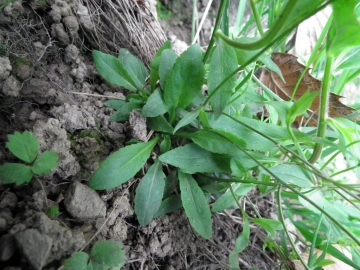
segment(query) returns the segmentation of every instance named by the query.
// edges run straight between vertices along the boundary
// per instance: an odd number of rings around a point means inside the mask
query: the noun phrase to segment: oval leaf
[[[99,74],[108,82],[117,86],[123,87],[131,91],[137,91],[137,85],[134,81],[130,74],[129,74],[121,60],[111,55],[103,53],[99,51],[94,50],[93,55],[94,63]]]
[[[217,45],[214,50],[210,63],[208,79],[208,84],[209,88],[208,91],[211,95],[214,91],[238,66],[236,55],[234,48],[228,45],[220,39]],[[216,118],[220,116],[224,108],[226,107],[229,100],[232,95],[234,86],[236,81],[236,74],[235,74],[223,84],[211,98],[210,103],[214,111]]]
[[[155,117],[163,114],[167,112],[167,110],[164,104],[161,93],[159,88],[157,88],[149,97],[141,112],[143,117]]]
[[[215,131],[205,130],[200,130],[190,135],[191,140],[196,144],[206,150],[214,153],[225,154],[231,154],[231,153],[239,151],[240,150],[236,147],[245,148],[246,144],[244,141],[238,138],[237,144],[232,143],[232,142],[223,136],[219,134],[218,135]]]
[[[125,265],[126,260],[125,253],[123,249],[123,245],[120,243],[118,243],[113,240],[110,240],[106,241],[100,241],[96,243],[92,249],[90,256],[90,259],[92,263],[102,267],[101,269],[108,269],[112,267],[116,267]]]
[[[138,220],[141,226],[144,226],[150,223],[158,210],[161,204],[165,185],[165,176],[162,170],[162,164],[157,160],[149,169],[147,173],[143,178],[138,186],[136,190],[135,203],[135,211]]]
[[[165,87],[166,80],[174,65],[178,57],[178,56],[173,50],[169,49],[166,49],[162,52],[160,60],[159,71],[160,85],[163,90]]]
[[[175,116],[175,108],[181,108],[185,109],[198,95],[201,91],[204,79],[205,71],[204,65],[202,61],[202,52],[200,47],[198,44],[194,44],[185,51],[176,61],[169,75],[167,76],[164,94],[165,105],[168,109],[171,116]]]
[[[313,185],[310,179],[310,178],[300,166],[293,164],[282,164],[268,169],[279,178],[282,182],[286,183],[293,184],[299,187],[308,188],[313,187]],[[266,171],[262,172],[267,175],[270,175]]]
[[[90,181],[89,186],[93,189],[98,190],[111,189],[117,187],[131,179],[142,167],[144,165],[151,154],[152,150],[160,138],[156,138],[151,141],[144,143],[138,143],[133,145],[127,146],[112,154],[105,160],[95,172]]]
[[[181,194],[181,198],[184,209],[192,227],[194,228],[196,232],[206,239],[210,239],[212,236],[212,222],[210,209],[206,198],[203,192],[191,175],[179,171],[179,179]]]
[[[169,164],[179,168],[184,172],[192,174],[198,172],[230,172],[230,158],[226,156],[209,152],[192,143],[182,146],[162,154],[159,158],[161,162]]]

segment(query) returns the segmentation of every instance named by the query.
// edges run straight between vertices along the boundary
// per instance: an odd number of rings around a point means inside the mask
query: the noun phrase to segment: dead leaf
[[[283,75],[285,82],[276,73],[264,69],[261,74],[260,81],[272,91],[284,100],[286,101],[290,101],[293,95],[294,90],[297,83],[305,69],[304,65],[298,62],[297,57],[293,55],[284,53],[274,53],[272,56],[273,61],[278,65]],[[307,71],[300,83],[294,96],[294,101],[297,101],[306,91],[315,92],[320,92],[322,85],[321,81],[315,78]],[[330,92],[329,105],[329,117],[345,117],[355,112],[355,110],[341,103],[339,99],[343,97]],[[309,126],[316,126],[319,111],[320,99],[320,94],[313,102],[308,112],[312,118],[309,122]],[[301,126],[302,121],[299,118],[296,125]],[[358,119],[354,118],[354,120],[360,120],[359,116]]]

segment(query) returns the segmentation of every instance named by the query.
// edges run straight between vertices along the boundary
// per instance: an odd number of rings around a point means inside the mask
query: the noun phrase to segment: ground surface
[[[30,184],[19,187],[0,185],[0,269],[57,269],[72,253],[85,247],[86,252],[98,239],[114,239],[124,243],[128,261],[123,269],[228,269],[228,255],[233,250],[235,240],[242,230],[241,216],[236,212],[214,215],[214,238],[209,241],[202,240],[191,228],[182,210],[155,220],[149,226],[140,227],[134,214],[133,205],[134,191],[142,175],[119,188],[111,191],[98,193],[90,189],[87,184],[92,174],[103,160],[111,153],[119,149],[132,139],[131,125],[108,121],[113,111],[103,105],[106,100],[123,97],[126,93],[109,85],[96,73],[90,51],[99,48],[89,34],[97,26],[91,25],[91,16],[96,16],[90,11],[91,2],[75,0],[49,0],[45,6],[36,1],[15,2],[0,13],[0,43],[2,47],[0,61],[0,164],[18,161],[6,148],[7,135],[28,130],[38,137],[42,152],[48,150],[57,152],[60,158],[59,168],[50,175],[33,180]],[[170,20],[161,23],[168,37],[190,41],[192,1],[162,1],[162,6],[171,13]],[[262,250],[262,244],[265,237],[258,228],[252,228],[252,242],[240,258],[241,270],[256,267],[260,269],[275,269],[276,264]],[[255,193],[251,195],[264,217],[269,216],[272,205]],[[50,219],[46,214],[51,206],[59,206],[60,215]],[[204,31],[210,33],[212,22],[208,20]],[[204,10],[206,4],[199,0],[199,10]],[[137,53],[133,43],[129,49]],[[210,37],[205,35],[203,41]]]

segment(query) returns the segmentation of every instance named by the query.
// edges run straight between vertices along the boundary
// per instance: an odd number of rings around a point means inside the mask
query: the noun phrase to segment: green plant
[[[99,74],[112,84],[126,88],[131,92],[124,101],[108,101],[106,105],[116,110],[111,121],[127,121],[132,110],[139,110],[147,122],[148,128],[156,133],[150,142],[138,142],[127,146],[109,156],[100,166],[90,180],[90,187],[97,190],[116,188],[136,175],[147,162],[154,151],[158,154],[137,187],[135,199],[135,211],[140,225],[146,225],[153,219],[183,207],[192,227],[204,238],[209,239],[212,235],[211,212],[220,212],[235,206],[241,210],[244,223],[243,232],[236,241],[235,249],[229,256],[230,269],[239,269],[237,256],[249,245],[249,224],[253,223],[263,228],[268,234],[266,246],[277,252],[284,261],[292,259],[294,255],[288,251],[290,247],[306,269],[317,269],[330,263],[324,256],[328,253],[356,269],[360,269],[360,245],[359,236],[360,207],[357,195],[359,183],[352,184],[332,178],[352,169],[359,176],[359,125],[346,119],[332,119],[327,116],[328,101],[330,90],[342,91],[332,82],[334,77],[344,86],[359,74],[358,65],[343,60],[360,55],[360,37],[353,33],[360,29],[355,12],[358,1],[334,1],[334,13],[324,30],[306,66],[314,65],[314,71],[323,74],[318,128],[293,129],[292,124],[295,119],[306,112],[315,98],[315,94],[306,94],[297,101],[283,101],[259,81],[254,74],[262,66],[282,76],[280,69],[271,59],[270,53],[285,48],[286,39],[302,21],[322,9],[333,1],[308,0],[296,1],[251,1],[254,17],[244,27],[239,26],[230,31],[227,14],[228,1],[222,0],[220,7],[213,36],[204,55],[197,44],[191,46],[181,56],[176,55],[168,42],[158,51],[148,71],[140,61],[125,50],[120,50],[118,58],[97,51],[93,52],[94,61]],[[277,203],[279,220],[268,219],[261,216],[256,207],[246,195],[256,187],[264,194],[274,193]],[[307,263],[299,254],[286,226],[287,221],[292,222],[302,235],[310,250]],[[351,163],[346,170],[331,172],[328,165],[338,156],[344,156]],[[271,113],[268,122],[260,121],[253,109],[265,105]],[[247,201],[254,208],[255,216],[248,215],[242,207],[240,201]],[[347,258],[334,244],[345,246],[352,253],[352,259]],[[261,16],[268,15],[269,30],[265,32],[262,28]],[[245,35],[255,29],[260,37],[250,38]],[[215,194],[217,199],[210,209],[209,200]],[[255,89],[260,86],[265,90],[263,97]],[[315,248],[323,250],[323,255],[316,257]],[[281,240],[281,246],[274,242],[278,234]],[[242,21],[243,13],[237,17]],[[320,63],[325,62],[325,69]],[[203,93],[204,84],[207,90]]]
[[[109,269],[114,270],[122,268],[126,261],[125,253],[123,249],[123,245],[112,240],[106,241],[98,241],[93,247],[89,255],[84,252],[77,252],[72,254],[71,258],[67,259],[64,264],[64,270],[92,269],[103,270],[107,270]]]
[[[39,150],[39,144],[37,138],[26,130],[24,133],[15,132],[13,135],[8,135],[8,141],[6,146],[14,156],[15,156],[29,165],[17,163],[7,163],[0,167],[0,178],[4,184],[14,184],[18,186],[30,182],[34,176],[41,176],[49,173],[58,166],[58,155],[54,152],[46,151],[40,155],[38,154]]]

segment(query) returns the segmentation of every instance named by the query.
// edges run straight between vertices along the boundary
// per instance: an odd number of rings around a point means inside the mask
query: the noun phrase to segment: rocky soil
[[[108,121],[113,110],[104,106],[104,102],[110,99],[123,99],[126,92],[105,83],[95,70],[91,55],[91,49],[102,49],[90,36],[96,26],[92,19],[96,14],[90,10],[91,2],[76,0],[47,0],[45,5],[41,0],[15,1],[0,12],[0,164],[17,161],[5,146],[7,135],[15,132],[30,131],[39,139],[41,151],[55,151],[59,157],[59,167],[50,175],[32,180],[30,184],[18,187],[0,184],[0,269],[58,269],[71,254],[82,249],[86,251],[99,239],[113,239],[124,243],[128,261],[123,269],[228,269],[228,255],[233,248],[235,240],[242,230],[239,212],[214,215],[215,233],[212,240],[206,242],[193,232],[182,210],[155,220],[149,226],[140,227],[134,214],[133,205],[134,191],[142,175],[119,188],[110,191],[96,192],[90,189],[87,184],[92,174],[109,154],[124,146],[133,136],[131,123],[117,123]],[[189,42],[190,20],[192,12],[192,1],[162,1],[162,5],[174,14],[170,21],[161,22],[167,37],[181,44],[174,36]],[[242,269],[275,267],[276,263],[262,249],[264,234],[254,227],[252,244],[240,258]],[[258,198],[258,207],[267,217],[272,206],[253,193],[253,198]],[[53,205],[59,207],[60,215],[51,218],[46,214]],[[207,20],[204,33],[210,33],[213,20]],[[199,1],[199,11],[204,10],[206,1]],[[150,47],[157,48],[160,43],[149,43]],[[133,43],[128,49],[137,53]],[[113,44],[107,44],[106,50],[111,51]],[[149,55],[137,55],[145,61]],[[165,38],[160,31],[158,42]],[[201,40],[209,39],[205,34]]]

